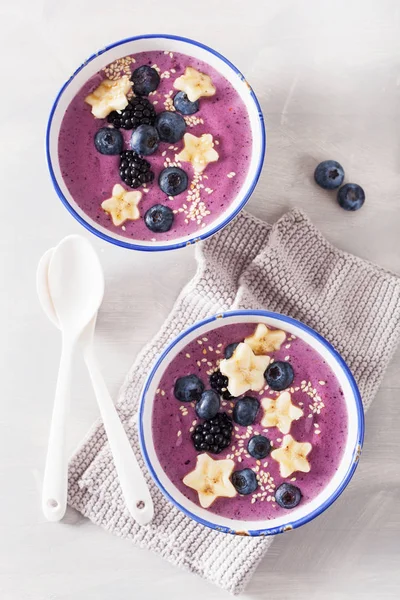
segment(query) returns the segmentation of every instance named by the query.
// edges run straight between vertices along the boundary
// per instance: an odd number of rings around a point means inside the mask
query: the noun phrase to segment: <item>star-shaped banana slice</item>
[[[111,198],[104,200],[101,205],[102,209],[106,212],[110,214],[114,225],[117,226],[121,225],[127,220],[136,220],[140,218],[140,213],[138,207],[138,205],[142,197],[142,193],[138,191],[126,191],[120,184],[116,184],[113,188]]]
[[[256,355],[260,355],[279,350],[286,338],[286,334],[284,331],[277,329],[270,329],[264,324],[259,323],[251,336],[246,337],[244,341],[250,346]]]
[[[213,84],[211,78],[207,75],[199,71],[192,67],[187,67],[183,75],[177,78],[174,82],[174,88],[185,93],[190,101],[193,102],[197,101],[200,97],[208,97],[213,96],[216,92],[216,88]]]
[[[288,434],[291,427],[292,421],[300,419],[303,415],[303,410],[293,404],[291,400],[291,394],[284,390],[276,399],[268,398],[263,398],[261,403],[264,413],[261,423],[264,428],[272,427],[276,427],[284,434]]]
[[[191,163],[195,171],[201,172],[206,168],[209,163],[218,161],[219,157],[218,153],[214,148],[213,136],[210,134],[204,134],[199,137],[197,137],[189,133],[186,133],[183,138],[184,143],[184,147],[180,153],[175,157],[179,161]]]
[[[128,105],[128,100],[126,95],[132,86],[132,83],[127,76],[124,76],[115,81],[104,79],[101,83],[94,91],[85,98],[85,102],[91,106],[92,106],[92,114],[97,118],[104,118],[114,110],[122,110]]]
[[[311,468],[306,456],[310,453],[312,447],[311,443],[305,442],[304,443],[298,442],[289,434],[284,436],[281,447],[271,452],[270,456],[280,464],[280,475],[284,478],[288,478],[294,471],[309,472]]]
[[[200,504],[203,508],[207,508],[213,503],[216,498],[221,497],[231,498],[235,496],[237,492],[230,480],[231,475],[235,465],[234,461],[230,459],[215,460],[205,453],[198,455],[197,460],[196,468],[187,474],[183,479],[183,483],[187,486],[197,491]]]
[[[219,366],[221,373],[228,378],[228,391],[235,397],[242,395],[248,390],[259,391],[264,387],[265,383],[264,373],[270,361],[270,357],[266,356],[256,356],[248,345],[244,343],[239,343],[234,352],[231,358],[222,360]]]

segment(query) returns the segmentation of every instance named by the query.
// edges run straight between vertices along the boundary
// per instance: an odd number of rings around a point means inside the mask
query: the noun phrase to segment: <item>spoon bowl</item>
[[[98,257],[90,243],[83,237],[76,235],[72,235],[65,238],[57,247],[49,258],[48,271],[48,288],[50,299],[63,334],[76,340],[84,328],[98,311],[104,295],[104,275]],[[47,256],[42,266],[44,268]]]

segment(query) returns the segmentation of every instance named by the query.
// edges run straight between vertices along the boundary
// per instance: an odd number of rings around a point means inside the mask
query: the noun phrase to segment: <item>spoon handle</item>
[[[127,509],[132,516],[139,525],[146,525],[152,520],[154,512],[153,502],[145,479],[113,402],[100,371],[91,345],[85,348],[84,354],[85,358],[105,429]]]
[[[66,423],[70,402],[71,374],[73,345],[63,338],[62,350],[59,369],[49,437],[42,493],[42,509],[45,516],[49,521],[58,521],[62,519],[66,511],[67,499],[67,472],[68,464],[65,445],[65,435]]]

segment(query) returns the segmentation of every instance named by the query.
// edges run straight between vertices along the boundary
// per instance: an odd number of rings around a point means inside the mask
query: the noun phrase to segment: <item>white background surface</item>
[[[40,310],[35,294],[35,267],[42,252],[72,232],[86,234],[61,205],[50,184],[44,158],[44,130],[51,103],[61,84],[84,58],[98,48],[123,37],[147,32],[170,32],[196,38],[224,53],[246,74],[261,101],[268,130],[268,150],[263,175],[248,208],[252,213],[272,222],[291,206],[303,207],[332,243],[400,273],[399,121],[400,111],[400,4],[395,0],[296,1],[162,0],[68,0],[0,0],[1,104],[0,167],[1,179],[0,424],[0,600],[126,600],[134,598],[223,599],[228,594],[103,531],[73,513],[64,524],[45,523],[40,508],[40,491],[49,421],[59,356],[59,337]],[[366,447],[354,481],[335,505],[315,522],[276,540],[249,586],[244,597],[274,600],[363,600],[399,598],[400,579],[399,352],[367,417]],[[178,293],[195,269],[192,248],[157,256],[125,251],[92,238],[105,270],[107,289],[99,319],[96,344],[103,371],[114,397],[139,349],[151,338],[167,315]],[[339,208],[334,197],[313,185],[312,174],[316,163],[330,157],[343,163],[349,180],[361,183],[368,197],[362,211],[350,215]],[[68,444],[71,452],[98,413],[83,364],[77,363]]]

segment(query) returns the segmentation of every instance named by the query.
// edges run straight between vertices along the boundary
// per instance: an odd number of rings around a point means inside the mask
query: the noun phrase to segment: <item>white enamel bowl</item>
[[[215,233],[228,224],[240,211],[249,199],[261,172],[266,146],[266,138],[262,112],[255,94],[239,70],[223,56],[214,50],[198,42],[189,39],[171,35],[159,34],[134,37],[117,42],[97,52],[85,61],[62,87],[52,107],[48,122],[46,137],[46,150],[48,166],[52,182],[59,197],[68,210],[86,229],[103,239],[116,245],[131,249],[149,251],[159,251],[179,248],[206,238]],[[168,241],[158,242],[129,239],[114,233],[101,226],[85,214],[76,203],[67,188],[62,177],[58,156],[58,141],[61,124],[67,107],[85,82],[101,69],[117,59],[132,54],[151,50],[167,50],[179,52],[199,59],[209,64],[222,74],[233,86],[242,98],[248,112],[252,134],[252,158],[247,175],[239,191],[224,212],[211,223],[197,232]]]
[[[349,482],[357,466],[362,447],[364,431],[364,416],[360,394],[351,372],[342,358],[336,351],[321,335],[302,323],[286,316],[266,311],[229,311],[197,323],[182,333],[165,349],[150,373],[143,389],[139,414],[139,430],[142,452],[148,468],[154,480],[164,494],[177,508],[196,521],[219,531],[256,536],[261,535],[274,535],[300,526],[308,522],[326,510],[343,491]],[[204,509],[186,498],[171,482],[161,467],[155,449],[152,434],[152,413],[155,394],[162,376],[172,360],[189,342],[213,329],[230,324],[243,322],[264,323],[269,326],[280,328],[304,340],[321,355],[334,372],[343,390],[348,416],[348,435],[340,464],[334,476],[326,487],[310,502],[299,506],[283,515],[271,520],[242,521],[224,518]]]

